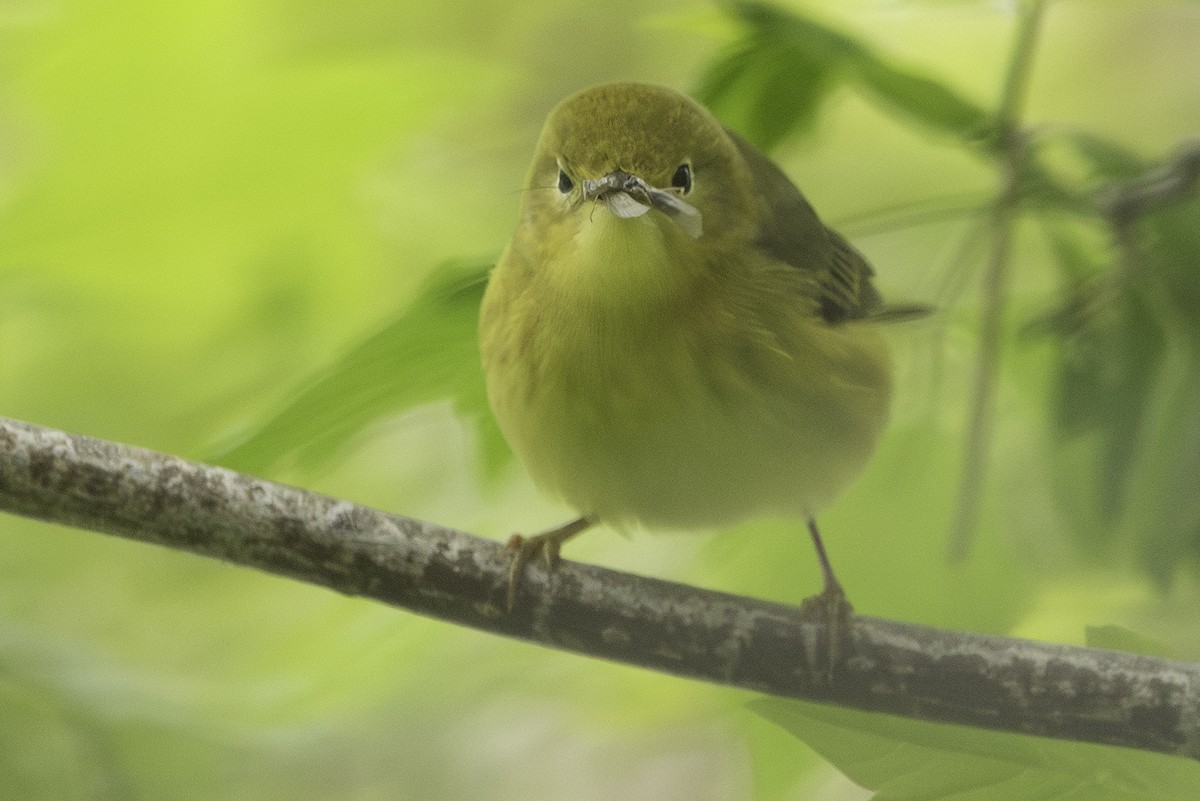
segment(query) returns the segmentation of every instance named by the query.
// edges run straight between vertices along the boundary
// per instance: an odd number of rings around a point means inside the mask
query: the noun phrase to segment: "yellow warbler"
[[[534,538],[516,538],[508,601],[513,606],[524,565],[537,552],[552,566],[562,542],[596,522],[671,528],[710,528],[770,514],[807,519],[826,577],[824,600],[849,610],[824,554],[812,517],[854,479],[871,455],[889,414],[890,357],[874,321],[901,314],[882,305],[866,261],[845,239],[825,226],[795,186],[769,159],[691,99],[668,88],[632,83],[598,85],[567,98],[551,112],[537,146],[514,236],[491,274],[481,310],[480,337],[490,403],[505,437],[539,486],[576,509],[581,518]]]

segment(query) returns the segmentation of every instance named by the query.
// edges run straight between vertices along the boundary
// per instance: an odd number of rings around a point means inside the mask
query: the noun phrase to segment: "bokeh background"
[[[965,562],[948,560],[978,336],[980,274],[989,243],[982,210],[1000,184],[995,160],[965,138],[913,120],[834,69],[806,91],[782,90],[751,68],[721,94],[716,80],[747,53],[749,24],[726,6],[700,2],[406,2],[402,0],[3,0],[0,4],[0,415],[244,468],[315,490],[499,538],[561,522],[570,512],[539,496],[479,416],[469,314],[438,314],[425,289],[441,275],[495,258],[513,227],[526,163],[545,112],[567,93],[599,81],[636,78],[712,95],[725,122],[763,138],[828,222],[846,232],[876,265],[885,295],[939,305],[934,318],[892,329],[899,390],[892,428],[866,475],[821,520],[834,561],[860,612],[940,626],[1082,643],[1088,626],[1123,626],[1177,656],[1200,659],[1196,478],[1200,448],[1196,359],[1195,264],[1184,257],[1167,301],[1150,311],[1077,289],[1105,282],[1115,260],[1109,229],[1095,220],[1032,207],[1017,230],[982,512]],[[870,797],[798,739],[746,707],[752,695],[539,649],[189,555],[0,515],[0,797],[18,799],[777,799]],[[1200,5],[1193,2],[1059,2],[1049,4],[1033,66],[1025,119],[1048,143],[1038,156],[1079,193],[1169,155],[1200,128]],[[1016,13],[1012,2],[813,2],[787,6],[859,41],[871,53],[939,82],[984,110],[993,110],[1009,63]],[[568,549],[568,558],[794,603],[820,586],[808,544],[797,524],[759,522],[707,535],[590,533]],[[1178,256],[1200,217],[1193,194],[1146,244]],[[286,416],[299,400],[357,424],[330,443]],[[1093,136],[1125,159],[1107,174],[1076,138]],[[1086,295],[1104,308],[1074,327],[1049,325]],[[348,357],[375,341],[388,349],[366,374],[350,369]],[[770,126],[788,103],[812,112]]]

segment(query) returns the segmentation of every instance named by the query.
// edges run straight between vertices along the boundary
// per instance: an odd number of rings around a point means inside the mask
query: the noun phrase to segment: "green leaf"
[[[696,96],[720,118],[759,147],[769,151],[789,134],[808,130],[816,120],[819,106],[833,84],[828,66],[806,53],[790,47],[786,43],[767,38],[757,38],[731,51],[713,63],[701,79]]]
[[[405,410],[444,399],[452,399],[458,412],[477,425],[489,468],[494,469],[507,460],[508,452],[488,411],[476,335],[478,309],[490,266],[472,260],[444,264],[432,277],[408,309],[335,362],[301,382],[302,386],[285,405],[253,428],[239,443],[215,455],[215,460],[239,470],[260,473],[288,457],[307,467],[327,461],[368,425]]]
[[[800,738],[856,783],[877,793],[873,801],[1102,801],[1192,801],[1200,784],[1200,765],[1188,760],[1119,748],[1067,742],[918,721],[793,701],[765,699],[750,703],[750,708]]]
[[[832,65],[859,54],[864,48],[857,40],[809,18],[779,8],[768,3],[750,2],[736,2],[731,4],[731,11],[758,36],[777,39],[788,43],[798,51],[805,52],[818,61]]]
[[[1081,132],[1069,134],[1066,138],[1067,143],[1071,145],[1075,152],[1089,164],[1093,171],[1095,177],[1110,180],[1127,179],[1146,169],[1147,165],[1144,159],[1136,155],[1125,146],[1101,136]]]
[[[1163,291],[1161,296],[1172,310],[1172,322],[1185,337],[1192,349],[1200,349],[1200,286],[1200,212],[1200,187],[1193,187],[1190,196],[1143,217],[1140,222],[1144,241],[1155,245],[1152,257],[1138,269],[1151,271],[1151,280],[1161,281]]]
[[[859,58],[855,59],[856,77],[885,105],[933,131],[948,134],[960,139],[971,141],[985,138],[992,118],[984,109],[933,78],[893,66],[864,50]]]
[[[1165,589],[1180,575],[1180,567],[1188,564],[1194,571],[1200,567],[1200,500],[1195,489],[1196,477],[1200,472],[1200,431],[1196,411],[1200,406],[1200,353],[1190,349],[1177,348],[1155,391],[1154,413],[1147,422],[1147,433],[1140,460],[1138,482],[1131,497],[1130,530],[1137,541],[1137,551],[1146,570]]]
[[[748,2],[730,4],[729,11],[745,28],[746,34],[710,66],[701,79],[696,96],[724,121],[764,150],[770,150],[789,134],[806,131],[815,122],[820,103],[836,85],[836,80],[848,57],[860,47],[853,39],[808,19],[765,4]]]
[[[1168,344],[1163,324],[1143,283],[1126,284],[1113,262],[1113,253],[1089,246],[1069,227],[1047,219],[1042,227],[1066,281],[1055,310],[1027,330],[1051,336],[1056,358],[1054,413],[1053,421],[1057,434],[1064,442],[1088,436],[1096,438],[1091,502],[1108,523],[1116,519],[1125,508],[1144,435],[1146,418],[1151,409]],[[1102,533],[1096,529],[1079,532],[1092,541]]]
[[[974,141],[985,134],[990,117],[986,111],[935,79],[891,65],[860,41],[808,18],[761,3],[744,2],[730,4],[729,11],[746,29],[746,34],[708,68],[695,94],[720,117],[767,151],[789,134],[803,131],[812,126],[820,103],[841,80],[856,84],[887,108],[931,130]]]

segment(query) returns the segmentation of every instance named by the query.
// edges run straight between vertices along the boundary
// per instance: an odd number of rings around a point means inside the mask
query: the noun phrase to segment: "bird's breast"
[[[626,229],[640,218],[578,234],[579,250],[572,263],[542,264],[522,287],[500,286],[485,302],[484,348],[489,394],[500,428],[536,481],[580,511],[617,524],[639,523],[670,528],[713,527],[764,514],[807,514],[828,501],[863,464],[885,419],[889,384],[886,353],[874,332],[830,329],[784,297],[768,298],[769,314],[756,308],[754,287],[731,287],[715,280],[712,271],[671,260],[654,230]]]

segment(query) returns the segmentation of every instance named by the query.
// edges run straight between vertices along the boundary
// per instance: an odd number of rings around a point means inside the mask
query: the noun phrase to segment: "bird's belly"
[[[643,326],[615,326],[576,337],[559,337],[535,359],[515,360],[495,369],[520,370],[518,375],[488,375],[491,383],[494,409],[504,433],[537,482],[582,512],[618,525],[640,524],[671,528],[715,527],[766,514],[802,515],[814,513],[846,485],[866,462],[886,416],[889,386],[886,351],[874,332],[864,328],[842,332],[820,325],[796,340],[824,337],[804,351],[730,334],[710,322],[693,330],[681,325],[649,333]]]

